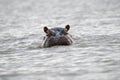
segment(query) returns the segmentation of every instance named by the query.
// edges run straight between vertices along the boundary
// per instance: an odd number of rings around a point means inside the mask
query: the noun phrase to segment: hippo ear
[[[65,28],[67,31],[70,29],[70,25],[66,25]]]
[[[48,33],[48,29],[45,25],[44,30],[45,31],[43,32]]]

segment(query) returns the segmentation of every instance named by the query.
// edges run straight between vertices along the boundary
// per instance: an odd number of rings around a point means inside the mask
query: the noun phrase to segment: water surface
[[[120,80],[120,36],[120,0],[48,0],[0,0],[0,80],[57,80]],[[63,28],[67,24],[71,25],[71,28],[69,32],[73,36],[74,40],[74,44],[69,46],[56,46],[49,48],[41,48],[41,44],[43,37],[45,34],[43,30],[44,25],[50,28],[58,26]]]

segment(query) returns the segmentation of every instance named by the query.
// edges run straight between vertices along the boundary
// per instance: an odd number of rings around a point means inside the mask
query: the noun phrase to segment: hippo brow
[[[64,30],[64,28],[60,28],[59,27],[55,28],[50,29],[56,31],[60,31]]]

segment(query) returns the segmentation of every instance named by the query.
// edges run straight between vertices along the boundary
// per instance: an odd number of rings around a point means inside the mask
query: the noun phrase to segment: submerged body
[[[44,27],[44,32],[46,33],[46,37],[45,35],[42,46],[45,47],[49,47],[59,45],[71,45],[73,42],[72,38],[70,34],[68,34],[68,29],[69,31],[70,27],[69,25],[66,25],[65,28],[58,28],[60,27],[49,29],[46,27]]]

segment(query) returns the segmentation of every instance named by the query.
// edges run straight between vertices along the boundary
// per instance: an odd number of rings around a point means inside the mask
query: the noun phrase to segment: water
[[[0,80],[57,80],[120,80],[120,36],[120,0],[0,0]],[[49,28],[57,26],[63,27],[67,24],[71,24],[71,28],[69,32],[71,33],[74,39],[74,44],[70,46],[56,46],[49,48],[41,48],[41,44],[43,37],[45,34],[43,30],[44,25],[49,27]]]

